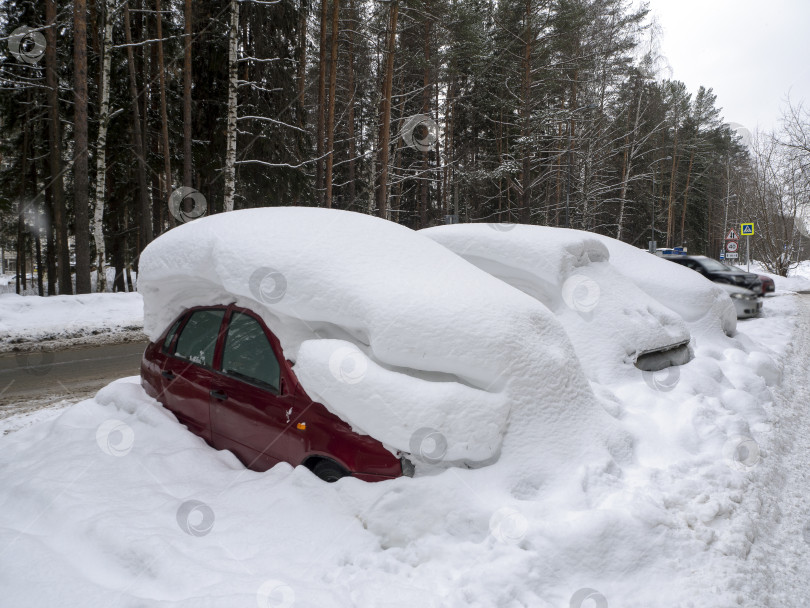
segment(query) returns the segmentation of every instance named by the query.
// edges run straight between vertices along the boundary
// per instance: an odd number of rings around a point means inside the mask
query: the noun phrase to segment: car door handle
[[[162,371],[161,374],[166,378],[172,380],[176,377],[174,373],[171,371]]]
[[[212,390],[209,392],[210,396],[211,396],[218,400],[223,401],[227,399],[227,394],[222,391]]]

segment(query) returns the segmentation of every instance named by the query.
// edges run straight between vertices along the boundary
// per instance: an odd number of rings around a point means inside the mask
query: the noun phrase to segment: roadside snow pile
[[[114,340],[128,334],[137,337],[143,337],[140,333],[143,323],[143,304],[141,296],[136,293],[95,293],[91,294],[44,297],[9,294],[0,294],[0,353],[16,347],[45,343],[57,346],[74,343],[78,340],[93,338],[97,341]]]
[[[589,378],[593,380],[615,379],[616,375],[637,374],[632,365],[639,356],[684,345],[690,341],[689,331],[680,316],[660,304],[611,266],[607,247],[588,233],[580,231],[527,225],[458,224],[427,229],[419,232],[443,245],[478,267],[538,300],[555,313],[572,341]],[[684,348],[678,363],[688,361],[688,353]]]
[[[788,277],[784,277],[768,272],[761,263],[754,261],[751,262],[751,272],[768,276],[774,280],[775,289],[779,291],[797,292],[810,290],[810,259],[799,263],[797,267],[790,270]],[[745,270],[745,265],[740,266]]]
[[[482,462],[498,457],[507,423],[521,425],[528,438],[513,451],[535,450],[538,442],[555,443],[546,470],[581,462],[583,446],[604,443],[590,432],[580,439],[581,429],[605,428],[601,409],[595,404],[566,335],[547,308],[470,265],[442,247],[404,227],[363,214],[312,208],[263,208],[216,215],[180,226],[155,240],[141,255],[139,289],[144,298],[145,332],[156,340],[180,312],[189,306],[237,303],[258,312],[276,335],[307,392],[360,431],[371,435],[392,449],[413,453],[415,432],[423,428],[437,429],[447,440],[446,462]],[[566,416],[560,416],[560,404],[565,403]]]

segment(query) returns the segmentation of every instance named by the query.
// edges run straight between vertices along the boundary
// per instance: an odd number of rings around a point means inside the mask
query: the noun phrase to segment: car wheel
[[[312,468],[312,472],[321,479],[329,483],[333,483],[342,478],[348,476],[348,472],[334,462],[325,460],[319,462]]]

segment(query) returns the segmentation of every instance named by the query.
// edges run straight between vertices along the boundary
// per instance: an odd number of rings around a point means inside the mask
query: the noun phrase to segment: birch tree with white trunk
[[[234,210],[237,124],[237,88],[238,84],[237,53],[239,17],[239,5],[238,0],[231,0],[231,13],[229,37],[228,72],[229,78],[227,116],[226,151],[224,194],[224,210],[228,212]]]
[[[102,51],[103,57],[101,79],[99,111],[99,124],[96,148],[96,179],[93,232],[97,257],[97,292],[106,292],[106,283],[105,260],[106,254],[103,230],[103,219],[105,203],[106,171],[106,143],[108,126],[110,118],[110,82],[113,23],[112,16],[112,0],[105,0],[102,5],[104,34]]]

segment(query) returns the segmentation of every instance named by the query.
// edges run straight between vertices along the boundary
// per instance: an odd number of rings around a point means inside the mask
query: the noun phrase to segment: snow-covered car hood
[[[693,270],[667,260],[612,238],[596,234],[590,235],[605,245],[609,252],[612,265],[652,298],[675,312],[687,322],[693,335],[701,333],[718,336],[722,333],[732,336],[736,329],[736,314],[733,306],[726,294],[719,286]]]
[[[608,380],[614,375],[617,363],[633,363],[639,355],[673,348],[690,342],[690,332],[680,316],[660,304],[612,266],[608,249],[602,242],[587,232],[557,228],[523,225],[457,224],[426,229],[419,232],[447,247],[473,264],[537,299],[555,313],[567,332],[588,375],[595,380]]]
[[[286,207],[253,209],[214,215],[174,228],[151,243],[141,255],[138,288],[144,299],[145,331],[152,341],[188,306],[236,303],[257,312],[278,337],[287,358],[295,361],[295,372],[309,394],[360,431],[373,436],[392,449],[414,453],[425,436],[441,437],[439,449],[445,462],[483,462],[498,456],[507,425],[519,420],[525,438],[517,449],[537,449],[543,442],[561,445],[556,452],[574,460],[589,452],[589,447],[578,444],[578,429],[610,422],[595,401],[564,330],[547,307],[469,264],[445,248],[407,228],[368,215],[327,209]]]

